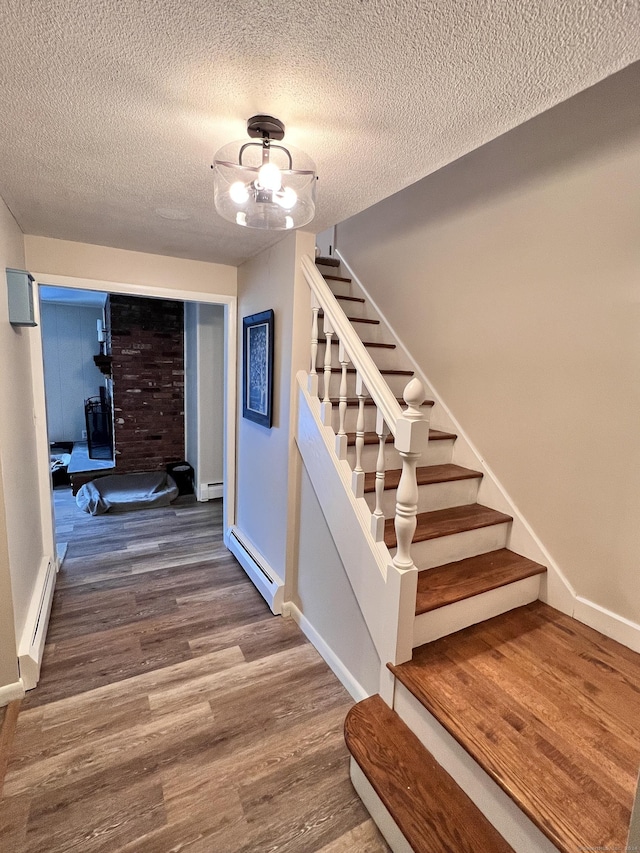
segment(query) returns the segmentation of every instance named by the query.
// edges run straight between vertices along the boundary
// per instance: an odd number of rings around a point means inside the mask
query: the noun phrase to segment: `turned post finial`
[[[406,415],[412,416],[420,415],[420,409],[426,398],[426,393],[423,384],[418,378],[414,376],[405,387],[403,394],[403,399],[407,406]]]

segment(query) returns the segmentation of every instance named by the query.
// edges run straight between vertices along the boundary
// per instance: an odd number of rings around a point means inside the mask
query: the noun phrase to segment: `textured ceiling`
[[[286,141],[305,150],[317,163],[319,176],[316,232],[354,214],[640,57],[640,17],[637,0],[447,0],[269,0],[3,0],[0,9],[0,191],[24,232],[157,253],[236,264],[281,238],[281,234],[256,232],[226,223],[213,210],[211,161],[219,146],[245,136],[246,119],[257,112],[273,113],[287,124]],[[156,210],[185,215],[189,218],[165,219]]]

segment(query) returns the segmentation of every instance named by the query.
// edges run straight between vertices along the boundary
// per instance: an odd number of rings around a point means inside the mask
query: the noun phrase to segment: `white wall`
[[[20,636],[43,553],[37,465],[35,452],[34,401],[31,384],[31,338],[40,334],[39,328],[13,327],[8,322],[8,303],[5,267],[25,268],[23,236],[5,204],[0,200],[0,504],[0,688],[17,680],[16,636]]]
[[[225,346],[224,335],[224,307],[199,303],[185,303],[185,339],[186,361],[185,393],[186,407],[186,457],[195,470],[197,490],[204,500],[208,484],[221,484],[223,480]]]
[[[104,377],[93,361],[93,356],[99,353],[99,344],[97,338],[97,320],[103,317],[102,309],[96,307],[64,305],[51,302],[41,302],[41,317],[47,408],[48,432],[50,441],[81,441],[85,428],[84,401],[89,397],[98,395],[100,386],[104,386]]]
[[[24,239],[27,262],[31,272],[129,284],[147,287],[175,289],[235,296],[237,276],[236,268],[230,266],[93,245],[37,236],[26,235]]]
[[[370,695],[378,692],[379,688],[381,663],[352,589],[308,475],[303,467],[301,476],[298,559],[295,588],[292,600],[312,628],[340,662],[354,684],[362,689],[351,692]]]
[[[236,526],[258,549],[269,565],[284,579],[293,556],[295,519],[296,450],[292,425],[293,378],[296,371],[306,366],[303,338],[309,351],[310,305],[309,290],[299,270],[300,253],[314,254],[314,235],[296,232],[288,235],[280,242],[238,267],[238,433]],[[268,429],[242,417],[242,317],[274,308],[274,366],[273,427]]]
[[[640,64],[636,64],[338,226],[338,247],[579,594],[635,622],[640,622],[638,559],[640,552],[640,371],[640,114],[638,107]]]

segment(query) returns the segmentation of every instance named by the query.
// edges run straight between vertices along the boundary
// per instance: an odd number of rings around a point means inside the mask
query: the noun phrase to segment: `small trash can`
[[[193,494],[194,490],[194,468],[185,460],[168,464],[166,468],[167,473],[174,479],[179,491],[179,495],[184,495]]]

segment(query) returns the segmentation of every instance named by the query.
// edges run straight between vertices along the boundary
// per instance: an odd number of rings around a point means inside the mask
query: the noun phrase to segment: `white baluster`
[[[376,431],[379,441],[375,481],[375,496],[376,500],[375,507],[371,520],[371,531],[376,541],[382,541],[384,537],[384,530],[385,520],[382,508],[382,503],[384,491],[386,467],[385,462],[385,444],[389,433],[389,429],[379,409],[376,416]]]
[[[325,315],[324,322],[324,331],[326,343],[324,361],[324,394],[321,409],[321,418],[324,426],[331,426],[331,417],[332,405],[330,399],[330,386],[331,374],[332,352],[332,339],[334,330]]]
[[[416,476],[417,463],[427,445],[428,440],[429,424],[420,408],[425,398],[425,392],[421,382],[414,377],[407,385],[403,395],[407,408],[397,423],[395,445],[402,459],[402,470],[396,496],[395,528],[397,543],[397,550],[392,562],[396,568],[407,569],[413,566],[411,554],[411,543],[415,532],[418,497],[418,488]]]
[[[308,379],[308,391],[314,397],[318,395],[317,355],[318,347],[318,316],[320,307],[315,294],[312,294],[312,315],[311,338],[310,367],[310,373]]]
[[[347,437],[345,429],[345,422],[347,407],[347,371],[349,360],[344,345],[340,340],[339,345],[339,360],[341,367],[341,378],[339,394],[339,428],[335,443],[336,454],[340,460],[346,459],[347,453]]]
[[[365,475],[362,465],[362,454],[364,446],[364,439],[365,435],[364,428],[365,419],[364,414],[364,408],[367,392],[364,386],[360,373],[356,373],[356,394],[358,398],[358,410],[356,426],[356,434],[355,445],[356,457],[355,466],[352,473],[352,488],[356,498],[363,497],[364,493],[364,479]]]

